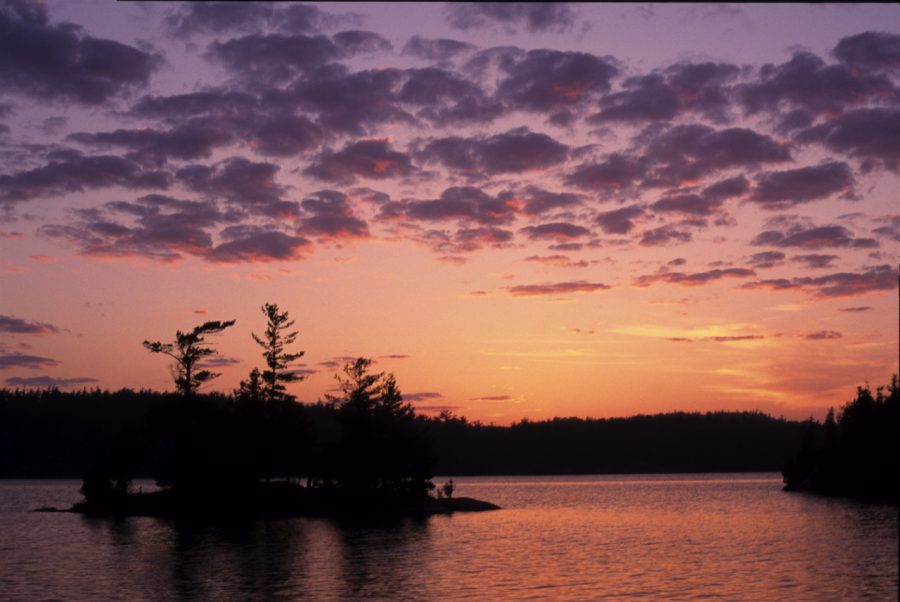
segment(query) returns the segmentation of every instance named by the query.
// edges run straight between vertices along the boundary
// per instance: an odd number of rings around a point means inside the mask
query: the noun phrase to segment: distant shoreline
[[[781,470],[772,469],[768,470],[721,470],[699,471],[659,471],[637,472],[581,472],[573,473],[553,472],[531,473],[459,473],[435,475],[433,479],[480,477],[512,478],[525,477],[558,477],[617,476],[640,475],[644,476],[661,475],[716,475],[739,474],[743,475],[754,474],[769,474],[776,475],[781,478]],[[80,476],[65,475],[61,476],[0,476],[0,482],[21,481],[82,481]],[[152,476],[136,476],[136,480],[153,481]]]

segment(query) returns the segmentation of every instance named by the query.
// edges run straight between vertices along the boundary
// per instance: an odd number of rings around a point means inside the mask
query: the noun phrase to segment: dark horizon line
[[[498,427],[508,427],[531,423],[536,424],[560,420],[602,421],[628,420],[632,419],[679,415],[703,416],[713,414],[760,415],[774,420],[800,423],[807,422],[822,423],[812,416],[802,419],[789,418],[783,415],[777,416],[759,409],[733,409],[681,410],[677,409],[652,413],[641,413],[626,415],[599,417],[595,416],[558,415],[548,418],[536,419],[525,416],[505,424],[486,423],[479,419],[473,420],[464,415],[457,414],[448,407],[449,418],[464,421],[471,425]],[[98,387],[92,388],[84,387],[67,391],[55,386],[39,387],[14,387],[5,386],[0,388],[0,394],[21,392],[35,394],[54,392],[65,395],[94,394],[115,395],[123,392],[181,396],[177,391],[161,391],[150,388],[135,388],[124,387],[114,390]],[[414,402],[410,402],[418,417],[437,420],[443,412],[425,411],[417,409]],[[202,397],[218,397],[236,399],[234,392],[209,391],[197,393]],[[294,399],[292,403],[312,406],[329,404],[326,400],[306,401]],[[832,408],[845,404],[830,404]],[[870,388],[867,382],[866,388]]]

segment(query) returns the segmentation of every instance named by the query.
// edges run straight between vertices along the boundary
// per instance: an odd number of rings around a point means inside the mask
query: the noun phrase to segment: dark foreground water
[[[456,478],[457,494],[493,501],[505,507],[501,511],[436,517],[379,527],[352,525],[317,519],[253,521],[231,525],[199,526],[149,518],[89,519],[66,513],[28,513],[37,506],[66,506],[79,498],[75,481],[0,481],[0,599],[131,600],[207,599],[212,600],[277,599],[345,600],[625,600],[896,600],[898,588],[898,515],[896,505],[872,505],[781,492],[778,474],[702,475]]]

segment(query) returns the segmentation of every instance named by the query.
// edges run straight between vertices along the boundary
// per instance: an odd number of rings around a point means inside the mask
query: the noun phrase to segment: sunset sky
[[[274,301],[295,318],[304,382],[290,386],[301,401],[315,401],[335,387],[334,374],[352,356],[372,357],[378,370],[394,372],[405,397],[424,413],[445,410],[495,424],[557,416],[619,416],[666,411],[757,410],[793,418],[818,417],[851,398],[858,384],[884,385],[898,369],[898,239],[900,228],[900,11],[895,4],[808,5],[494,4],[205,4],[0,1],[0,387],[36,386],[174,389],[166,360],[141,348],[144,339],[167,341],[205,320],[237,319],[216,341],[218,378],[206,390],[231,391],[262,358],[250,335],[266,328],[260,305]]]

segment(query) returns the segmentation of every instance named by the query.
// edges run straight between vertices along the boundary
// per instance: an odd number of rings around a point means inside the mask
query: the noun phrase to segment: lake
[[[496,502],[503,511],[440,516],[376,526],[312,519],[261,520],[206,526],[151,518],[89,519],[76,514],[27,512],[39,506],[67,507],[79,498],[77,481],[0,481],[0,598],[14,600],[167,600],[171,599],[450,600],[896,600],[898,589],[898,507],[782,492],[780,474],[756,474],[511,477],[456,477],[456,494]]]

